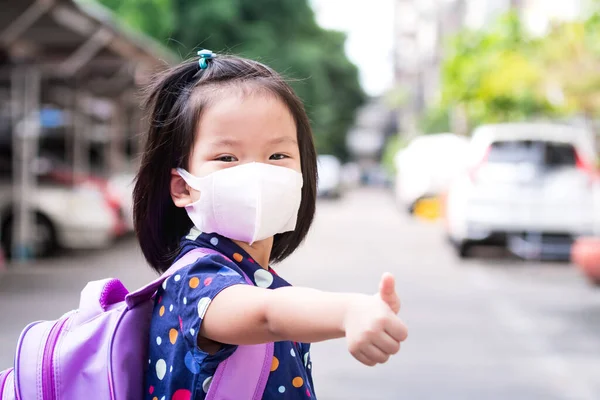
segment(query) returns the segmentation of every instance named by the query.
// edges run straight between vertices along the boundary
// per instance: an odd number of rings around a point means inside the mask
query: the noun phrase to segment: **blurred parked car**
[[[317,195],[320,197],[337,198],[341,195],[342,189],[342,165],[339,159],[332,155],[319,155],[317,160],[318,176]]]
[[[37,178],[38,184],[32,197],[28,199],[34,218],[32,251],[34,257],[46,257],[59,247],[70,249],[91,248],[103,248],[123,231],[123,222],[119,212],[114,203],[107,196],[106,190],[100,182],[92,178],[86,179],[82,177],[68,180],[64,173],[52,170],[40,172]],[[5,254],[11,255],[13,232],[15,222],[13,204],[12,166],[9,159],[0,164],[0,237]]]
[[[469,142],[467,138],[449,133],[436,134],[420,136],[413,139],[407,147],[399,152],[395,158],[396,173],[395,186],[395,195],[397,203],[401,208],[413,213],[418,202],[424,199],[435,199],[447,190],[453,180],[466,170],[466,156]]]
[[[362,169],[361,179],[361,183],[366,186],[379,187],[383,187],[387,188],[391,186],[392,182],[390,175],[386,170],[383,165],[377,164],[378,165],[367,166]]]
[[[107,180],[107,190],[115,196],[118,200],[125,226],[126,231],[129,232],[133,231],[133,193],[135,174],[131,173],[122,173],[113,176]]]
[[[342,185],[345,190],[357,188],[360,184],[361,176],[361,168],[359,164],[354,162],[348,162],[342,166]]]
[[[446,206],[448,235],[456,247],[459,256],[466,258],[472,245],[483,244],[506,245],[514,254],[527,259],[549,258],[558,259],[568,259],[573,240],[580,236],[592,234],[594,227],[594,193],[596,186],[596,156],[591,138],[587,130],[556,124],[521,124],[484,125],[474,131],[469,151],[471,169],[449,189]]]

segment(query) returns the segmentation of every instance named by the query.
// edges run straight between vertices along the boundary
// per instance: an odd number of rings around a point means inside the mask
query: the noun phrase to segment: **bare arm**
[[[351,304],[362,301],[370,302],[371,295],[334,293],[299,287],[287,287],[270,290],[247,285],[235,285],[224,290],[214,298],[206,313],[200,331],[203,336],[216,342],[245,345],[287,340],[303,342],[316,342],[345,336],[345,317]]]
[[[400,308],[400,301],[395,290],[394,277],[386,273],[382,278],[378,293],[374,295],[333,293],[304,288],[287,287],[271,290],[245,285],[236,285],[228,287],[214,298],[205,315],[200,332],[203,337],[216,342],[242,345],[281,341],[316,342],[345,336],[349,352],[362,363],[370,366],[386,362],[392,354],[396,354],[400,348],[400,343],[407,338],[407,328],[397,316]]]

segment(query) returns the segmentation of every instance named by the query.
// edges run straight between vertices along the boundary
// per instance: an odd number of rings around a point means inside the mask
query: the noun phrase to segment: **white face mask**
[[[180,175],[189,186],[200,192],[200,199],[185,207],[188,215],[198,229],[206,233],[217,233],[228,238],[251,244],[278,234],[295,230],[301,198],[303,182],[302,174],[288,168],[253,162],[220,170],[203,177],[195,177],[185,170],[177,169]]]

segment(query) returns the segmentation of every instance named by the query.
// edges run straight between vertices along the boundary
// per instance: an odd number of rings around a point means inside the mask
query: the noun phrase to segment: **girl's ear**
[[[175,206],[182,208],[190,204],[194,201],[192,198],[189,187],[184,180],[179,174],[176,169],[172,169],[171,172],[170,190],[171,196]]]

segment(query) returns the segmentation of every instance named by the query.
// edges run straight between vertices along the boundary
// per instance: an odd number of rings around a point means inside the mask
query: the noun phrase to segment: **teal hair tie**
[[[199,60],[199,65],[200,69],[206,69],[208,66],[208,59],[212,59],[216,56],[215,55],[212,51],[207,49],[203,49],[203,50],[198,51],[197,55],[200,57]]]

